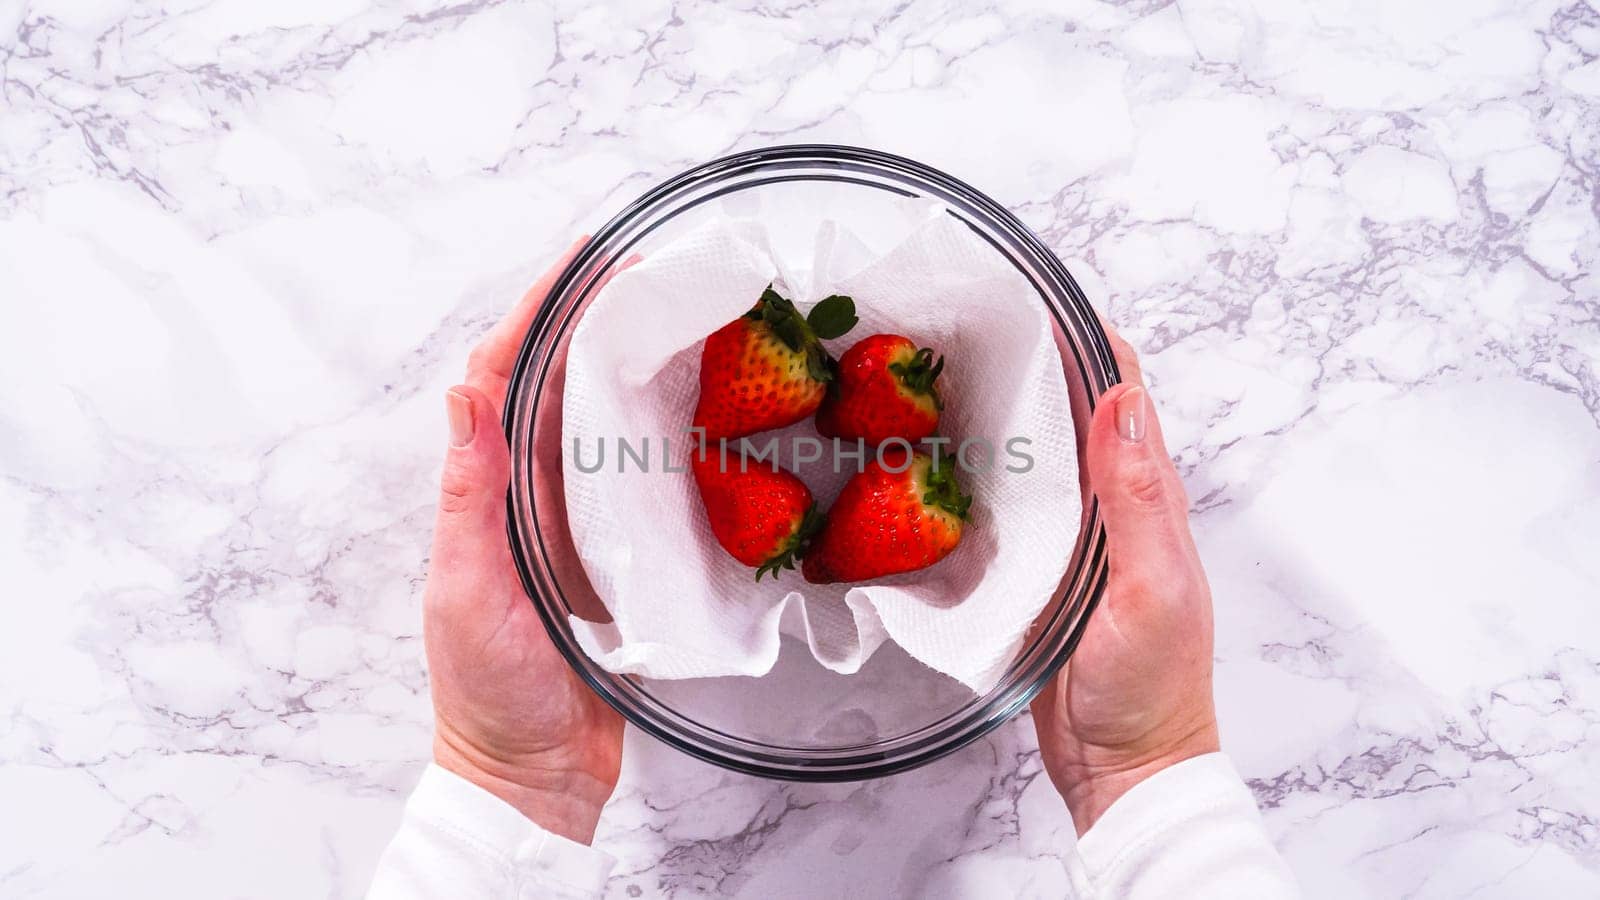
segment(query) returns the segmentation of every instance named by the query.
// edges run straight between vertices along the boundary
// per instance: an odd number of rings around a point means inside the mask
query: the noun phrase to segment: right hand
[[[1107,532],[1110,573],[1105,592],[1068,664],[1031,704],[1045,769],[1065,799],[1080,836],[1129,788],[1170,765],[1220,749],[1212,695],[1213,629],[1210,590],[1189,529],[1187,496],[1166,447],[1132,347],[1106,326],[1124,381],[1105,392],[1094,414],[1086,444],[1087,471]]]

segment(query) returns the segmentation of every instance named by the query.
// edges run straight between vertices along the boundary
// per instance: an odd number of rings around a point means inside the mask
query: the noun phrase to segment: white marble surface
[[[1314,897],[1594,896],[1600,879],[1600,291],[1591,272],[1600,246],[1600,14],[1592,5],[1531,0],[900,3],[575,3],[172,0],[156,7],[101,0],[3,0],[0,18],[0,549],[7,625],[0,632],[0,894],[9,897],[356,897],[428,747],[418,603],[443,426],[440,401],[472,342],[559,247],[662,177],[730,150],[802,139],[862,143],[918,157],[980,185],[1036,227],[1143,352],[1188,484],[1218,603],[1218,687],[1225,743],[1249,777],[1286,854]],[[821,788],[764,783],[698,765],[631,734],[624,778],[600,837],[620,858],[614,896],[1061,896],[1071,831],[1022,720],[950,759],[881,783]]]

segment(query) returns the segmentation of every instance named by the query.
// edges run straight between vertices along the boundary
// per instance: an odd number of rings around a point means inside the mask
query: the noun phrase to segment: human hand
[[[1094,413],[1085,448],[1089,486],[1097,497],[1107,533],[1110,572],[1105,592],[1068,664],[1031,704],[1045,769],[1066,801],[1080,836],[1129,788],[1170,765],[1220,749],[1212,695],[1213,627],[1210,590],[1189,529],[1187,495],[1166,449],[1134,350],[1107,326],[1106,330],[1125,381],[1106,392]]]
[[[494,327],[469,358],[466,385],[451,388],[446,397],[450,435],[424,601],[424,634],[435,713],[435,762],[500,797],[547,830],[584,843],[591,842],[601,809],[614,789],[619,773],[623,725],[619,716],[582,683],[551,642],[515,570],[507,538],[506,497],[512,463],[500,420],[515,359],[531,320],[562,269],[585,243],[581,240],[527,292],[515,309]]]

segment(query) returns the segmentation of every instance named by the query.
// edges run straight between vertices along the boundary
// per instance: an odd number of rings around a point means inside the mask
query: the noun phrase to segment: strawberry
[[[740,563],[757,568],[756,581],[769,571],[776,577],[782,569],[792,569],[824,522],[824,516],[818,511],[808,488],[798,477],[777,467],[775,462],[746,460],[735,454],[724,458],[715,448],[705,453],[692,453],[691,466],[712,530],[721,546]]]
[[[699,398],[692,425],[704,429],[703,438],[709,442],[742,437],[790,425],[813,414],[821,403],[827,383],[833,379],[836,364],[819,341],[840,337],[857,322],[853,300],[836,294],[821,301],[803,318],[792,302],[778,294],[769,286],[751,311],[707,337],[702,354]]]
[[[899,473],[890,470],[906,464],[906,453],[891,449],[848,480],[832,507],[826,525],[801,563],[803,576],[810,583],[853,582],[927,568],[946,556],[958,545],[972,498],[962,493],[954,475],[954,463],[946,456],[935,460],[924,453],[911,454],[909,466]]]
[[[838,360],[838,376],[829,388],[816,417],[817,430],[824,436],[850,440],[863,439],[873,447],[892,437],[900,437],[914,444],[935,433],[943,404],[933,384],[943,369],[944,358],[934,359],[934,350],[922,348],[908,338],[891,334],[878,334],[865,338],[850,348]]]

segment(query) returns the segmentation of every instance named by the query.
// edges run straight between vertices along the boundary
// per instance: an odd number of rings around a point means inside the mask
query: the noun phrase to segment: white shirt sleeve
[[[1192,758],[1155,774],[1120,796],[1079,841],[1076,858],[1068,861],[1069,875],[1079,897],[1157,900],[1176,898],[1243,900],[1277,900],[1301,896],[1291,874],[1267,834],[1250,791],[1225,755],[1214,753]]]
[[[367,896],[369,900],[417,900],[509,898],[560,898],[564,900],[599,897],[615,861],[607,854],[542,829],[506,803],[476,785],[431,763],[407,802],[399,830],[383,854]]]

